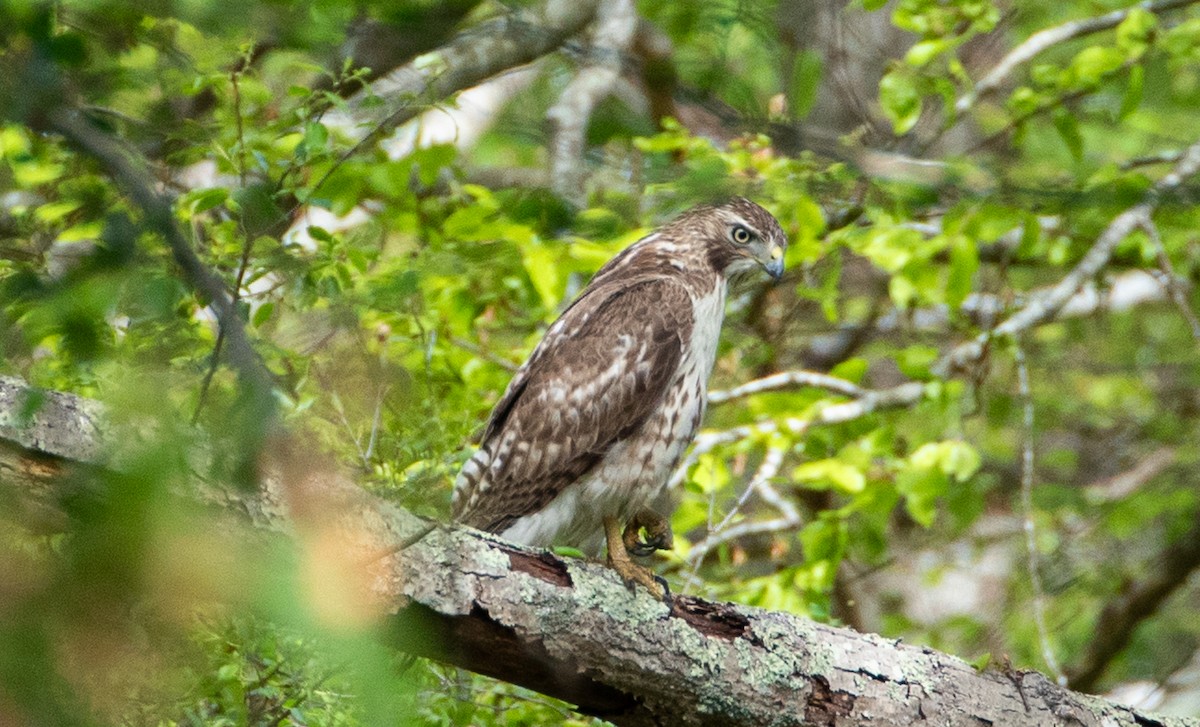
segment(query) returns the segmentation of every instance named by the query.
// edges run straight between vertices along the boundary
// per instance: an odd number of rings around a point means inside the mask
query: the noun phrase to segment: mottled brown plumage
[[[761,265],[778,278],[787,239],[775,219],[762,207],[737,197],[723,205],[696,207],[624,250],[604,266],[551,327],[495,406],[478,450],[459,475],[454,494],[454,518],[461,522],[529,545],[573,545],[587,549],[607,537],[610,561],[625,577],[653,586],[645,574],[633,572],[620,537],[613,542],[617,522],[649,527],[670,541],[664,521],[643,510],[659,493],[698,428],[704,411],[707,380],[713,364],[729,275]]]

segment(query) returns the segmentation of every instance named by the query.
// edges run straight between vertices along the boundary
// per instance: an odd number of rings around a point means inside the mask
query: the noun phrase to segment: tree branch
[[[708,401],[711,406],[763,392],[804,387],[822,388],[837,394],[855,398],[865,395],[869,391],[848,380],[822,373],[806,371],[789,371],[772,375],[755,380],[726,391],[713,391],[708,393]]]
[[[1015,69],[1053,46],[1087,35],[1116,27],[1135,9],[1142,9],[1157,14],[1195,4],[1198,0],[1145,0],[1134,6],[1113,11],[1100,16],[1071,21],[1036,32],[1011,51],[978,82],[974,89],[964,94],[955,102],[955,114],[960,116],[971,108],[982,98],[998,89]]]
[[[546,0],[540,6],[507,14],[462,33],[445,46],[392,71],[348,99],[346,110],[328,115],[328,123],[339,125],[361,145],[376,139],[420,113],[431,100],[441,100],[499,73],[530,62],[557,49],[568,38],[582,30],[593,18],[599,0]]]
[[[518,684],[572,702],[581,713],[601,716],[619,725],[908,725],[913,723],[1034,725],[1059,724],[1184,727],[1183,719],[1156,717],[1057,687],[1036,672],[980,672],[953,656],[784,614],[677,595],[671,608],[641,592],[629,592],[609,568],[513,545],[483,533],[446,526],[434,527],[336,477],[291,472],[310,480],[301,486],[323,490],[320,520],[354,529],[363,557],[339,562],[342,570],[363,570],[396,647]],[[59,430],[60,418],[90,417],[71,447],[56,446],[54,452],[100,452],[96,407],[68,394],[51,394],[20,423],[7,406],[27,399],[31,390],[13,378],[0,380],[0,466],[16,460],[50,456],[29,432]],[[277,492],[302,485],[268,481],[260,498],[268,503],[289,502]],[[0,478],[7,495],[38,496],[11,478]],[[287,528],[287,509],[275,529],[304,535],[305,528]],[[268,513],[280,510],[276,503],[251,508]],[[103,466],[105,461],[89,455],[87,464]],[[56,470],[48,479],[63,480]],[[241,510],[246,503],[226,503]]]
[[[1144,227],[1162,197],[1178,188],[1184,180],[1200,170],[1200,142],[1196,142],[1188,148],[1174,168],[1154,185],[1143,201],[1124,211],[1111,221],[1079,263],[1045,295],[1033,300],[991,330],[982,333],[974,339],[956,347],[933,368],[934,372],[944,376],[956,370],[961,370],[982,358],[990,342],[997,338],[1014,336],[1051,320],[1074,295],[1085,282],[1099,273],[1109,260],[1116,246],[1135,230]]]
[[[1092,690],[1109,664],[1127,645],[1138,625],[1155,614],[1161,605],[1174,593],[1188,581],[1190,575],[1200,569],[1200,512],[1189,531],[1164,550],[1152,564],[1140,571],[1148,576],[1128,585],[1104,607],[1096,621],[1087,650],[1079,664],[1067,670],[1067,683],[1073,690]]]
[[[563,198],[580,205],[585,201],[583,167],[586,129],[594,108],[610,91],[620,75],[623,55],[630,46],[637,23],[637,14],[631,0],[600,0],[585,61],[573,79],[569,82],[557,101],[546,113],[552,128],[552,136],[549,146],[552,189]]]
[[[228,358],[238,372],[244,394],[256,421],[267,423],[274,417],[273,376],[250,342],[236,307],[236,300],[221,279],[204,265],[193,249],[174,216],[172,198],[159,192],[142,159],[138,158],[116,139],[87,121],[79,111],[63,106],[57,106],[45,111],[40,117],[43,127],[62,135],[68,142],[96,160],[104,172],[130,199],[142,211],[146,225],[163,237],[187,284],[215,312],[222,335],[228,342]]]

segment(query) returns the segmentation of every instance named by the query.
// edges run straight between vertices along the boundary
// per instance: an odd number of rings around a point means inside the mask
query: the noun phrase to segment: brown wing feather
[[[493,412],[476,458],[482,469],[473,482],[460,480],[454,514],[457,521],[498,533],[515,519],[543,508],[568,485],[588,473],[613,444],[635,433],[657,406],[676,373],[692,328],[693,309],[690,297],[679,282],[656,277],[639,280],[612,282],[588,290],[563,314],[518,373]]]

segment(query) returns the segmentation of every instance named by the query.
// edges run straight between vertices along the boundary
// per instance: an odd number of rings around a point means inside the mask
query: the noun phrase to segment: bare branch
[[[781,468],[788,448],[780,446],[768,447],[762,463],[736,504],[716,527],[712,528],[703,540],[693,546],[689,552],[691,571],[688,582],[695,583],[698,569],[710,552],[724,544],[751,534],[784,532],[797,528],[801,522],[799,513],[791,502],[774,489],[771,483]],[[765,521],[748,520],[729,526],[753,493],[780,513],[780,517]]]
[[[546,113],[552,128],[552,136],[549,146],[552,189],[560,196],[579,204],[584,202],[583,167],[586,129],[594,108],[611,90],[620,75],[623,54],[629,49],[637,23],[637,15],[632,0],[601,0],[596,12],[596,19],[583,65],[563,91],[558,101]]]
[[[1173,169],[1154,185],[1143,201],[1124,211],[1111,221],[1077,265],[1044,296],[1033,300],[994,328],[956,347],[932,369],[939,375],[946,375],[981,359],[988,345],[993,339],[1019,335],[1024,331],[1052,320],[1086,281],[1099,273],[1109,260],[1116,246],[1132,232],[1144,226],[1163,195],[1176,190],[1184,180],[1200,170],[1200,141],[1190,146]]]
[[[1147,218],[1143,224],[1143,228],[1155,249],[1159,265],[1165,279],[1164,283],[1172,300],[1189,326],[1194,340],[1200,341],[1200,321],[1188,300],[1184,286],[1176,274],[1157,226],[1152,219]]]
[[[1060,685],[1065,685],[1066,681],[1052,645],[1045,617],[1045,593],[1041,578],[1039,554],[1034,516],[1033,491],[1035,479],[1034,430],[1034,405],[1029,383],[1028,368],[1023,348],[1018,345],[1015,349],[1015,356],[1018,379],[1018,395],[1022,404],[1022,451],[1020,488],[1022,517],[1027,566],[1033,595],[1033,614],[1043,660],[1053,676]]]
[[[1089,502],[1096,503],[1116,502],[1127,498],[1176,462],[1178,457],[1175,449],[1170,447],[1160,447],[1140,461],[1130,469],[1086,486],[1084,492]]]
[[[700,456],[718,447],[754,437],[762,437],[781,431],[798,437],[813,427],[843,423],[880,411],[912,406],[923,398],[926,386],[919,382],[908,382],[891,388],[876,390],[863,390],[856,399],[846,402],[828,404],[809,417],[790,417],[779,420],[768,420],[725,430],[701,432],[696,438],[690,452],[669,480],[668,490],[681,485],[688,472]]]
[[[960,116],[971,108],[982,98],[998,89],[1016,68],[1056,45],[1084,36],[1116,27],[1135,9],[1142,9],[1154,13],[1161,13],[1195,4],[1198,0],[1145,0],[1134,6],[1113,11],[1100,16],[1072,21],[1036,32],[1009,53],[968,92],[955,102],[955,113]]]
[[[804,387],[822,388],[845,396],[857,398],[867,394],[867,390],[847,380],[826,374],[807,371],[787,371],[755,380],[726,391],[711,391],[708,395],[709,404],[719,404],[763,392]]]

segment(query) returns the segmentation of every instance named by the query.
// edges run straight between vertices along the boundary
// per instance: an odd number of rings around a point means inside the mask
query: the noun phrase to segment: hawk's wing
[[[568,485],[587,473],[614,444],[634,433],[660,403],[675,374],[692,332],[694,311],[691,298],[679,282],[656,277],[605,283],[583,293],[549,330],[526,364],[520,369],[493,412],[479,450],[463,470],[455,487],[454,519],[488,531],[499,532],[521,516],[540,510]]]

